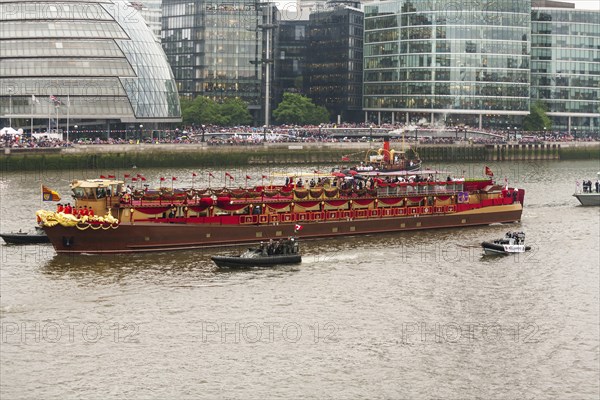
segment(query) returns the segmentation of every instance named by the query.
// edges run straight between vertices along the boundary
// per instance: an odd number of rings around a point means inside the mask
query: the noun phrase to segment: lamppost
[[[370,139],[369,140],[371,144],[373,140],[372,134],[373,132],[373,124],[370,124],[370,128],[369,126],[370,130],[369,128]]]
[[[577,127],[574,127],[574,141],[577,141]]]
[[[515,140],[518,134],[518,127],[515,126],[514,132],[515,130],[514,136],[515,134]]]
[[[266,135],[267,125],[265,125],[267,124],[263,125],[263,142],[266,142],[267,138],[266,140]]]
[[[144,139],[143,138],[142,135],[143,137],[143,124],[141,124],[139,125],[140,131],[140,140]]]
[[[13,90],[12,88],[8,88],[9,98],[9,127],[12,127],[12,96]]]
[[[205,128],[206,128],[204,124],[202,124],[201,127],[202,138],[201,139],[202,142],[205,142]]]
[[[75,135],[75,137],[77,137],[77,133],[78,125],[74,125]]]
[[[544,126],[543,130],[544,128],[544,141],[546,137],[546,133],[547,127]]]

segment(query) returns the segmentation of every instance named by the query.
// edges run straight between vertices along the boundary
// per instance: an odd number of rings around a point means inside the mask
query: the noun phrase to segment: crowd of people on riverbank
[[[303,142],[354,142],[381,141],[380,135],[391,131],[391,141],[404,141],[408,143],[431,144],[453,145],[457,143],[482,144],[492,144],[515,143],[527,144],[548,142],[599,141],[600,135],[581,134],[577,136],[564,132],[539,132],[525,136],[518,135],[513,131],[505,131],[478,129],[474,131],[491,134],[487,137],[475,137],[460,129],[446,128],[447,136],[432,135],[434,130],[425,128],[419,129],[389,124],[377,126],[365,123],[346,123],[344,124],[329,124],[302,126],[273,126],[268,128],[244,126],[232,127],[205,126],[203,131],[194,126],[142,138],[112,137],[106,138],[107,134],[103,132],[88,133],[89,137],[85,138],[77,137],[69,141],[45,138],[37,139],[28,136],[6,135],[0,137],[0,146],[4,148],[61,148],[76,145],[109,145],[114,144],[127,145],[150,144],[191,144],[205,142],[210,146],[233,146],[256,145],[266,142],[272,143]],[[404,135],[398,134],[404,129]]]

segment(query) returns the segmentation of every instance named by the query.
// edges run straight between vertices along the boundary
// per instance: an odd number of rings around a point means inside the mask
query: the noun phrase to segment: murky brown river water
[[[490,163],[500,182],[506,175],[511,183],[526,189],[525,210],[521,224],[502,225],[302,242],[303,262],[298,266],[221,272],[210,262],[210,254],[237,253],[240,248],[119,256],[57,256],[50,245],[28,246],[0,246],[1,259],[0,280],[0,395],[1,399],[220,398],[265,399],[321,398],[426,399],[512,399],[516,398],[599,399],[600,208],[582,208],[572,196],[577,178],[593,179],[600,168],[598,161]],[[34,211],[40,207],[40,180],[66,197],[70,178],[95,177],[115,171],[64,171],[48,173],[5,174],[0,182],[0,231],[29,229],[34,223]],[[483,256],[479,243],[518,229],[525,231],[532,251],[520,256]],[[191,170],[141,171],[156,185],[159,175],[191,181]],[[457,165],[435,166],[451,170],[454,174],[481,175],[483,164]],[[258,177],[263,172],[252,168],[237,172],[238,182],[247,174]]]

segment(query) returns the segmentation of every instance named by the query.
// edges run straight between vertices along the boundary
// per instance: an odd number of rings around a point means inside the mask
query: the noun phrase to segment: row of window
[[[498,41],[484,41],[442,40],[434,41],[421,41],[395,42],[371,44],[365,44],[364,49],[366,56],[411,53],[421,52],[428,53],[434,52],[439,53],[475,53],[498,54],[523,54],[525,55],[529,53],[527,43],[520,42]]]
[[[365,58],[364,69],[397,68],[440,67],[469,68],[488,68],[529,69],[529,56],[515,56],[511,57],[491,55],[479,55],[473,56],[454,54],[449,56],[415,55],[382,56]]]
[[[5,59],[0,65],[0,77],[49,76],[136,76],[128,62],[122,59],[93,59],[79,60],[49,59],[37,61],[29,59]]]
[[[478,1],[456,0],[451,2],[441,1],[409,1],[393,2],[381,4],[365,5],[364,10],[365,18],[374,16],[390,14],[402,14],[408,17],[424,20],[432,20],[435,15],[438,19],[441,17],[451,20],[458,20],[472,14],[484,13],[492,16],[504,13],[516,13],[529,15],[531,9],[529,1],[499,0],[491,1],[482,3]]]
[[[0,21],[15,20],[92,20],[96,21],[103,20],[112,20],[112,18],[100,4],[88,2],[15,2],[8,4],[0,3]],[[128,12],[135,15],[135,9],[132,8],[128,11],[123,9],[122,12]],[[104,6],[111,6],[107,4]]]
[[[531,55],[531,60],[549,60],[572,61],[579,61],[584,62],[589,61],[596,62],[600,62],[600,50],[584,49],[571,49],[551,48],[553,49],[545,48],[532,48]]]
[[[433,70],[429,69],[405,69],[389,71],[365,71],[364,78],[364,82],[380,82],[384,80],[391,81],[446,81],[463,82],[467,81],[478,82],[492,82],[525,83],[529,82],[529,71],[523,70],[519,71],[501,70],[486,71],[482,70],[442,69],[437,69]]]
[[[449,19],[445,16],[436,15],[431,18],[416,18],[413,14],[409,17],[402,15],[388,15],[380,17],[365,19],[365,29],[370,30],[390,28],[428,26],[431,32],[431,27],[443,25],[450,27],[457,25],[465,25],[469,26],[482,25],[511,26],[523,26],[529,23],[527,15],[523,14],[472,13],[463,15],[462,18],[455,18]]]
[[[2,57],[6,58],[17,57],[114,57],[124,57],[123,53],[116,44],[114,40],[74,40],[70,39],[60,40],[33,40],[22,40],[18,41],[12,40],[1,41]]]
[[[70,95],[75,96],[91,97],[96,96],[121,96],[125,94],[122,86],[118,78],[79,78],[75,79],[65,78],[43,78],[39,77],[31,78],[25,78],[19,77],[16,79],[5,79],[0,87],[0,96],[9,96],[8,89],[11,88],[11,95],[17,97],[22,96],[26,99],[32,100],[31,93],[36,96],[36,101],[42,104],[50,101],[48,97],[52,95],[62,98]]]
[[[531,64],[531,73],[544,73],[565,74],[600,75],[600,63],[588,62],[551,61],[537,61],[533,60]]]
[[[0,30],[4,39],[52,38],[70,37],[85,38],[106,38],[127,39],[128,37],[118,24],[114,22],[103,22],[99,21],[93,22],[71,21],[42,22],[36,21],[25,21],[11,22],[0,22]]]
[[[519,85],[511,84],[474,84],[473,82],[453,83],[437,83],[433,84],[426,82],[400,82],[398,83],[376,84],[365,84],[364,89],[365,95],[444,95],[466,96],[519,97],[529,98],[529,85],[523,84]]]
[[[600,37],[600,24],[591,24],[593,23],[585,24],[561,23],[547,23],[537,22],[532,24],[532,32],[535,34],[548,34],[557,35],[580,36],[591,36]]]
[[[434,31],[428,28],[413,28],[391,29],[369,31],[365,30],[365,43],[384,42],[403,40],[431,39],[435,38],[442,39],[465,40],[495,40],[524,41],[528,41],[529,32],[526,28],[520,27],[500,27],[496,26],[488,27],[485,26],[477,27],[460,26],[449,29],[445,27],[439,27]]]
[[[561,86],[577,88],[600,88],[600,76],[585,75],[565,76],[557,76],[554,74],[543,75],[539,74],[531,74],[531,86]]]
[[[600,26],[600,17],[597,12],[586,10],[568,10],[554,9],[552,10],[532,10],[531,16],[532,24],[536,21],[558,21],[574,23],[588,23],[586,24],[594,23]]]
[[[364,99],[364,108],[386,108],[443,110],[444,109],[469,110],[480,110],[483,112],[506,111],[518,111],[529,112],[529,99],[497,98],[458,97],[454,96],[449,96],[445,97],[441,96],[420,97],[410,96],[389,96],[385,97],[375,96],[366,96]]]
[[[593,37],[571,36],[562,36],[533,34],[531,40],[532,47],[551,47],[556,48],[561,47],[583,49],[600,49],[600,38]]]

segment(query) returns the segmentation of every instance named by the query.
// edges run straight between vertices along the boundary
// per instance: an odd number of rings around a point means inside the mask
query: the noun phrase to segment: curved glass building
[[[422,120],[435,124],[457,125],[463,124],[475,127],[489,127],[504,128],[518,123],[529,113],[530,93],[530,36],[531,0],[396,0],[365,5],[364,82],[363,106],[367,119],[376,122],[385,121],[407,123]]]
[[[582,10],[551,7],[537,7],[532,10],[532,46],[531,89],[532,100],[540,100],[548,106],[548,114],[552,119],[552,129],[569,132],[575,135],[579,132],[586,135],[592,133],[597,134],[600,130],[600,11]]]
[[[83,124],[87,121],[101,121],[110,123],[167,122],[180,122],[180,107],[176,85],[165,55],[159,43],[135,8],[127,2],[118,0],[54,1],[23,1],[1,0],[0,5],[0,117],[8,122],[17,119],[27,128],[32,117],[39,129],[45,130],[44,119],[51,125],[56,115],[63,125],[66,117],[72,122]]]

